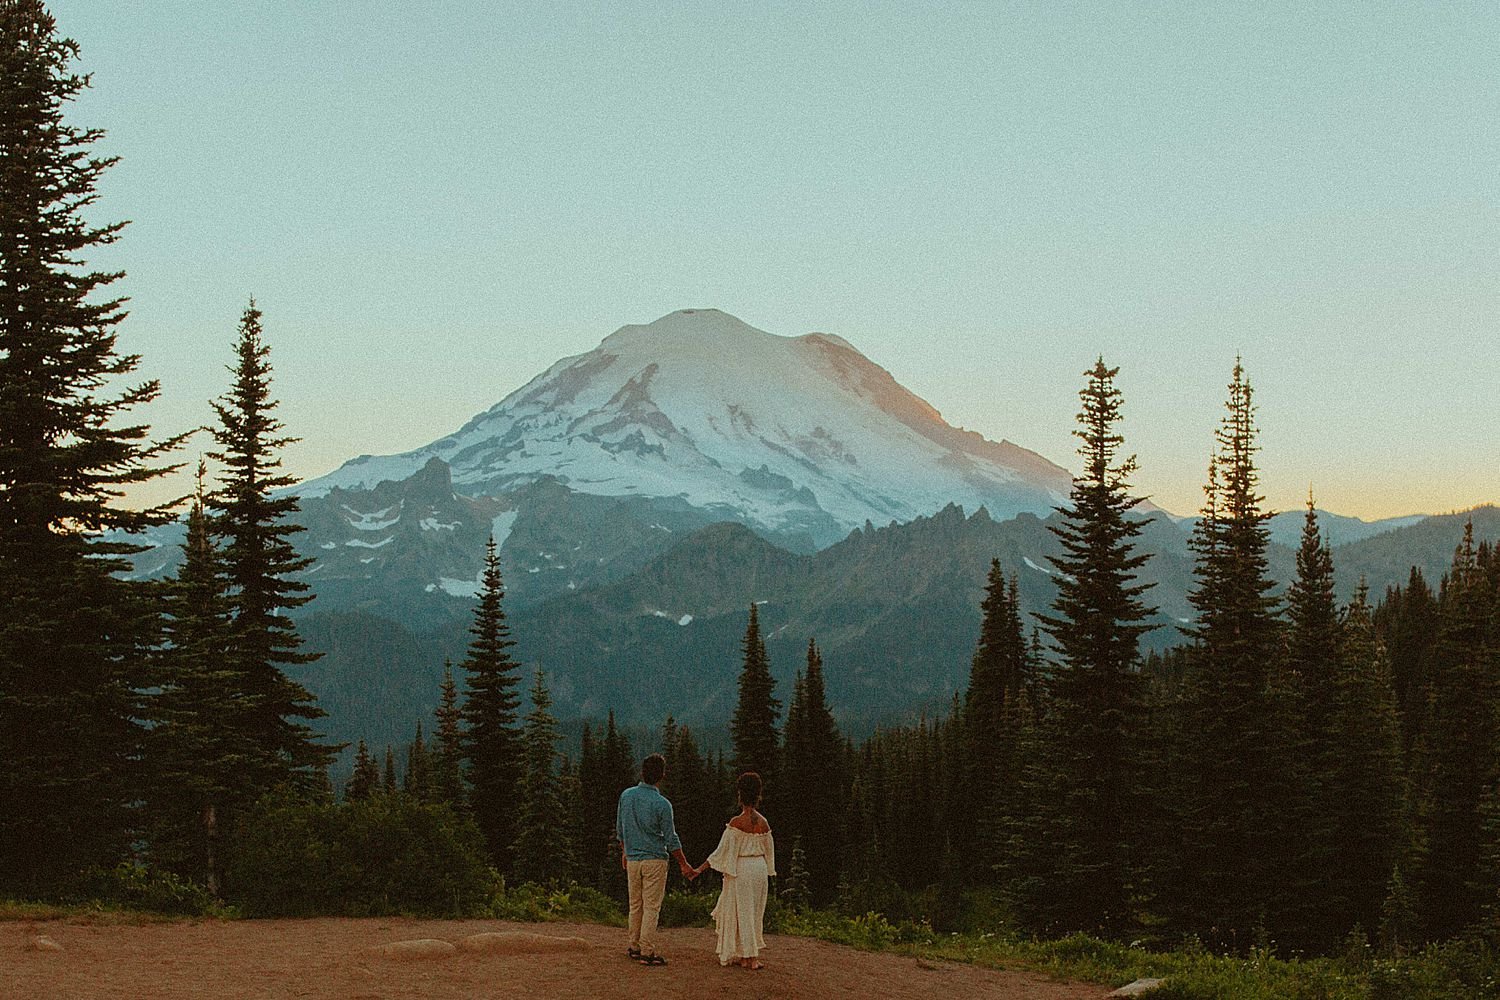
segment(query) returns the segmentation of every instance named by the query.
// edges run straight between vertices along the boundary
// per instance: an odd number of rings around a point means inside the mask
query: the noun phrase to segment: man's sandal
[[[668,962],[663,956],[654,954],[652,955],[642,955],[637,959],[642,965],[651,966],[665,966]]]
[[[626,954],[628,959],[638,961],[641,957],[641,952],[639,948],[627,948]]]

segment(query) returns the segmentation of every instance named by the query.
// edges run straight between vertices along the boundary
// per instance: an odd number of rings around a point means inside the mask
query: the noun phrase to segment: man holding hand
[[[627,874],[629,893],[629,936],[627,956],[646,965],[666,965],[666,959],[657,952],[656,940],[659,915],[665,892],[669,856],[676,860],[684,877],[691,880],[697,875],[687,860],[675,829],[672,805],[657,787],[665,775],[666,763],[662,754],[653,753],[642,762],[640,783],[622,792],[617,809],[616,835],[621,844],[621,864]]]

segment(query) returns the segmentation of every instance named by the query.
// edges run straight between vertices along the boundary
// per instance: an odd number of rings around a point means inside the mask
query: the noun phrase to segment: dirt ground
[[[666,967],[645,968],[624,958],[624,930],[591,925],[385,919],[315,919],[307,920],[175,922],[138,925],[105,925],[76,920],[0,922],[0,997],[4,1000],[182,1000],[248,998],[335,998],[339,1000],[452,1000],[475,998],[652,998],[719,998],[889,998],[895,1000],[990,998],[1009,1000],[1095,1000],[1108,994],[1108,987],[1055,981],[1039,975],[918,961],[910,957],[869,953],[806,938],[769,936],[763,971],[718,966],[710,929],[664,930]],[[584,938],[586,947],[544,954],[458,953],[445,957],[403,961],[370,953],[369,948],[403,940],[433,938],[455,942],[474,933],[515,931]],[[54,940],[63,950],[36,950],[38,935]]]

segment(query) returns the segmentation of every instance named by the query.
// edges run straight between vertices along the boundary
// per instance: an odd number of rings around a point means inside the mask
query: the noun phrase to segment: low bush
[[[664,898],[660,916],[660,925],[664,927],[704,927],[711,926],[711,913],[717,901],[717,893],[674,890],[667,893]]]
[[[308,802],[284,795],[264,800],[248,818],[237,836],[227,880],[229,891],[248,916],[389,915],[467,916],[487,912],[498,881],[484,862],[482,838],[475,824],[445,805],[424,805],[405,795],[378,795],[352,803]]]
[[[136,862],[125,861],[110,869],[96,869],[88,873],[67,901],[71,903],[112,907],[174,915],[198,916],[216,912],[220,906],[206,887],[170,872],[154,869]]]
[[[545,887],[526,882],[514,889],[500,888],[490,901],[488,915],[495,919],[525,922],[568,921],[595,923],[617,926],[623,925],[625,916],[620,904],[608,895],[592,888],[576,885],[561,887]]]

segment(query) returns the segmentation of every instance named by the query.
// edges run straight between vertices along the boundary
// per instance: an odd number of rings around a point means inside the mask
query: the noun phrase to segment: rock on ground
[[[490,932],[471,935],[460,940],[457,946],[464,951],[481,951],[502,954],[527,954],[589,950],[592,946],[585,938],[552,936],[528,932]]]
[[[450,957],[455,954],[458,948],[450,942],[437,939],[412,939],[375,946],[365,949],[370,954],[400,960],[414,960]]]

